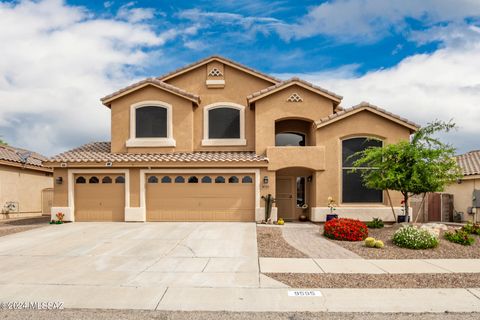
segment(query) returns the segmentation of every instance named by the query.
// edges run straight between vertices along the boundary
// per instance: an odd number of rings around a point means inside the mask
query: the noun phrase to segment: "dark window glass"
[[[93,176],[89,179],[89,183],[92,184],[97,184],[99,183],[99,179],[95,176]]]
[[[382,141],[374,139],[360,138],[351,138],[353,139],[342,140],[342,201],[345,203],[369,203],[382,202],[383,191],[381,190],[370,189],[364,186],[362,177],[360,171],[355,172],[351,172],[351,168],[358,157],[350,157],[357,152],[364,150],[371,147],[382,147]],[[367,170],[365,169],[358,169],[361,170]]]
[[[228,182],[231,183],[239,183],[239,181],[238,177],[234,176],[230,176],[232,177],[229,177]]]
[[[110,184],[112,183],[112,179],[108,176],[105,176],[104,178],[103,176],[102,183],[106,184]]]
[[[171,183],[171,178],[168,176],[164,176],[163,178],[162,176],[161,183]]]
[[[249,176],[244,176],[242,179],[242,183],[252,183],[253,181],[251,177]]]
[[[86,183],[86,179],[82,176],[81,176],[77,178],[76,181],[77,184],[84,184]]]
[[[275,145],[278,146],[305,146],[305,136],[304,134],[288,132],[283,132],[285,133],[280,133],[276,134],[275,139]]]
[[[342,155],[343,167],[352,167],[353,163],[358,159],[358,157],[354,157],[348,158],[357,152],[364,150],[370,147],[382,147],[382,141],[376,139],[358,138],[351,138],[353,139],[342,140]]]
[[[167,109],[162,107],[150,106],[138,108],[136,110],[136,138],[153,137],[167,137]]]
[[[208,120],[209,128],[209,139],[229,139],[240,138],[240,110],[232,108],[224,107],[209,110]]]
[[[201,181],[203,183],[211,183],[212,181],[212,179],[208,176],[204,176]]]
[[[198,178],[196,176],[192,176],[188,178],[188,183],[198,183]]]
[[[225,183],[225,178],[223,176],[219,176],[215,178],[215,183]]]
[[[297,207],[300,207],[304,205],[305,203],[305,194],[306,194],[305,190],[306,186],[305,181],[306,180],[305,177],[297,177],[296,181],[297,197]]]
[[[185,181],[185,179],[181,176],[177,176],[175,179],[175,183],[184,183]]]
[[[149,176],[147,180],[148,183],[158,183],[158,178],[155,176]]]
[[[115,183],[121,184],[125,183],[125,179],[124,176],[117,176],[115,179]]]

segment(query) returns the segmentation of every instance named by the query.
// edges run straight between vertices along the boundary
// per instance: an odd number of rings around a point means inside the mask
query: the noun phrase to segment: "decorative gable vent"
[[[222,72],[217,68],[212,68],[208,74],[208,76],[217,77],[223,76]]]
[[[289,102],[302,102],[303,100],[297,93],[293,93],[287,100]]]

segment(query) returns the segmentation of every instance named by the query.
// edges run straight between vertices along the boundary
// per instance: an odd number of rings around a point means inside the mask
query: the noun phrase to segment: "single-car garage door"
[[[117,174],[110,175],[106,174],[93,174],[91,175],[77,175],[74,177],[75,181],[74,195],[75,217],[75,221],[124,221],[125,199],[125,176]]]
[[[170,174],[166,175],[160,174],[148,174],[146,178],[146,208],[148,221],[255,221],[255,191],[253,174],[241,174],[237,175],[229,174]]]

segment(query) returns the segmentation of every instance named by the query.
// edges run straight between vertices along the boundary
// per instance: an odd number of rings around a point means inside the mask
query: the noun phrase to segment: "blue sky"
[[[343,106],[348,107],[363,101],[368,101],[423,125],[435,119],[447,120],[454,119],[460,129],[444,138],[457,147],[459,153],[480,148],[480,111],[480,1],[464,0],[342,0],[320,1],[259,0],[161,1],[63,1],[59,0],[15,1],[0,1],[0,43],[9,43],[0,47],[0,137],[11,144],[51,155],[90,141],[108,140],[110,127],[109,111],[99,103],[100,97],[147,76],[156,76],[213,54],[220,54],[262,71],[283,78],[298,76],[344,96]]]

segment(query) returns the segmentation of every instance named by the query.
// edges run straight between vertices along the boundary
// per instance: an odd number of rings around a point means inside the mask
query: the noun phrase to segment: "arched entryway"
[[[305,214],[308,218],[310,215],[310,209],[315,206],[314,173],[311,169],[299,167],[292,167],[279,170],[276,173],[276,206],[278,209],[278,217],[288,221],[298,220],[301,214]]]

